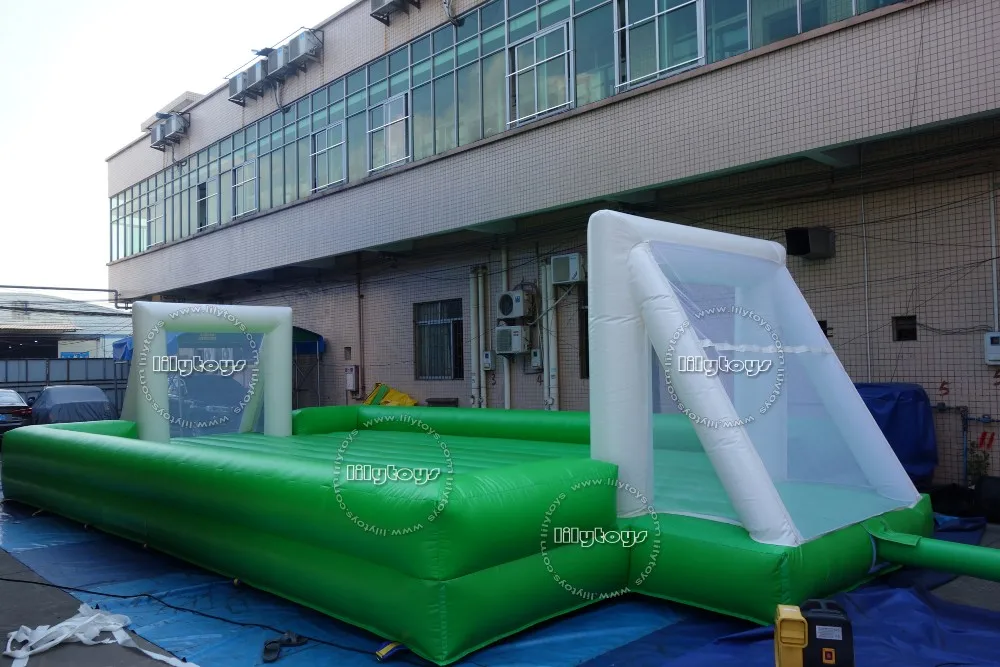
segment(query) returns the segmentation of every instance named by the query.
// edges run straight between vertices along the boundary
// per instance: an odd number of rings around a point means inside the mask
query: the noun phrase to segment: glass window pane
[[[803,32],[809,31],[851,17],[853,10],[851,0],[802,0],[801,5],[802,28]]]
[[[798,31],[798,11],[795,0],[750,0],[751,5],[753,48],[757,48],[795,35]]]
[[[271,138],[271,144],[272,150],[281,146],[284,144],[283,137],[284,133],[282,129],[272,133]]]
[[[434,128],[433,93],[431,84],[426,84],[413,90],[411,107],[413,134],[413,155],[415,161],[434,154]]]
[[[370,87],[369,92],[369,99],[368,104],[371,105],[379,104],[387,98],[388,94],[388,81],[384,80]]]
[[[325,107],[312,115],[312,130],[315,131],[327,125],[329,121],[328,109]]]
[[[535,44],[535,40],[531,40],[521,44],[515,48],[515,56],[514,60],[515,64],[515,72],[523,70],[535,64],[534,54]]]
[[[454,49],[449,48],[447,51],[438,54],[433,58],[434,66],[434,76],[436,77],[454,70]]]
[[[282,127],[293,124],[296,118],[295,111],[295,105],[293,104],[287,107],[284,111],[282,115]]]
[[[348,180],[353,182],[364,178],[368,173],[367,156],[367,133],[366,114],[358,114],[347,119],[348,149]]]
[[[433,52],[436,54],[454,45],[454,31],[453,26],[449,24],[439,29],[432,34],[433,44]]]
[[[555,109],[565,104],[568,99],[568,93],[566,75],[566,56],[564,55],[545,62],[537,66],[536,73],[537,95],[537,104],[539,112]]]
[[[273,116],[268,116],[258,122],[258,137],[263,136],[269,134],[272,130],[271,124],[271,120]]]
[[[584,12],[606,1],[607,0],[574,0],[574,12],[577,14]]]
[[[376,82],[386,79],[388,75],[388,57],[382,57],[368,66],[368,79],[369,85]]]
[[[456,28],[456,41],[459,42],[475,36],[479,34],[478,16],[477,12],[473,11],[459,18],[459,24]]]
[[[413,86],[417,86],[430,80],[431,76],[431,61],[428,60],[413,66],[412,71]]]
[[[369,128],[373,129],[385,125],[385,119],[384,104],[369,110]]]
[[[263,155],[259,160],[259,189],[260,207],[262,211],[271,208],[271,155]]]
[[[536,32],[536,13],[532,11],[522,15],[515,19],[509,21],[509,42],[515,42]]]
[[[331,104],[341,100],[344,98],[344,78],[335,80],[328,88],[329,94],[329,100]]]
[[[232,181],[233,171],[227,171],[220,175],[220,205],[221,209],[220,222],[227,223],[231,221],[233,216],[234,204],[233,179]]]
[[[307,118],[311,111],[309,97],[301,100],[297,103],[297,118],[300,119]]]
[[[628,34],[629,44],[628,74],[629,82],[633,82],[656,73],[657,69],[656,38],[656,21],[649,21],[636,28],[630,29]]]
[[[203,167],[207,165],[208,161],[208,149],[201,151],[198,155],[198,166]]]
[[[271,168],[272,206],[280,206],[285,203],[284,194],[284,180],[283,157],[283,151],[279,150],[271,153]]]
[[[331,105],[329,113],[331,123],[334,122],[343,120],[345,116],[345,103],[341,101]]]
[[[659,17],[658,21],[660,33],[659,38],[660,53],[659,60],[659,65],[661,69],[673,68],[695,60],[699,57],[697,14],[696,4],[692,3],[682,8],[671,11]]]
[[[504,52],[498,52],[482,60],[483,117],[483,136],[487,137],[505,130],[506,122],[507,93],[505,56]]]
[[[298,141],[298,198],[305,198],[311,191],[311,170],[310,147],[311,142],[309,137],[304,137]]]
[[[706,0],[705,8],[706,24],[706,45],[708,62],[715,62],[738,55],[748,50],[749,46],[747,8],[747,0]]]
[[[482,114],[481,105],[480,74],[479,63],[474,63],[457,71],[458,81],[458,144],[463,145],[473,142],[481,138],[481,118]]]
[[[858,5],[858,12],[861,13],[902,2],[905,0],[859,0]]]
[[[463,43],[458,46],[456,50],[456,66],[461,66],[469,63],[477,59],[479,54],[479,40],[476,38]]]
[[[431,56],[431,48],[430,37],[429,35],[412,43],[411,48],[412,62],[416,63]]]
[[[312,108],[315,110],[324,109],[329,105],[327,88],[323,88],[312,94]]]
[[[505,46],[505,29],[503,25],[500,25],[482,34],[482,51],[485,55]]]
[[[629,25],[633,24],[650,17],[654,15],[656,10],[655,0],[627,0],[627,20]]]
[[[450,74],[435,80],[434,85],[435,133],[435,152],[440,153],[456,146],[455,103],[454,74]]]
[[[231,153],[233,148],[233,142],[232,137],[227,137],[220,142],[220,151],[222,155],[225,155]]]
[[[392,122],[404,118],[406,114],[406,106],[404,97],[400,97],[394,99],[387,104],[386,122]]]
[[[334,184],[343,182],[346,179],[344,157],[344,145],[342,144],[334,149],[327,151],[327,162],[329,173],[329,183]]]
[[[508,0],[508,17],[513,17],[535,6],[535,0]]]
[[[570,16],[570,0],[550,0],[539,6],[539,28],[542,29],[556,24]]]
[[[347,103],[347,114],[350,115],[364,110],[367,107],[366,92],[367,91],[363,90],[350,96]]]
[[[398,73],[409,66],[409,56],[408,51],[405,47],[389,55],[389,75]]]
[[[246,128],[246,140],[248,144],[253,142],[257,140],[257,128],[256,124],[252,124]],[[204,164],[204,162],[201,163]]]
[[[385,140],[385,129],[380,129],[370,134],[371,146],[371,151],[372,169],[378,169],[386,165]]]
[[[575,36],[576,94],[576,102],[579,107],[608,97],[613,93],[614,83],[615,39],[613,6],[609,3],[586,14],[578,16],[574,22]]]
[[[344,139],[343,134],[343,123],[339,123],[331,126],[327,131],[327,147],[333,147],[343,142]]]
[[[350,95],[359,91],[365,88],[367,84],[365,70],[361,69],[353,73],[348,76],[346,85],[347,89],[347,95]]]
[[[259,142],[259,153],[266,153],[270,150],[271,146],[271,139],[270,135],[266,135],[261,138]]]
[[[234,149],[242,148],[245,144],[245,134],[242,130],[235,133],[232,138],[233,140],[233,145]]]
[[[283,150],[284,156],[284,202],[289,203],[295,201],[297,193],[297,179],[296,168],[297,166],[296,145],[293,143],[285,146]]]
[[[317,190],[330,184],[329,163],[327,152],[318,153],[314,158],[315,161],[314,166],[315,170],[314,177],[314,186]]]
[[[296,137],[296,124],[291,124],[293,125],[286,126],[283,131],[283,143],[287,145],[289,143],[294,141]]]
[[[541,37],[536,40],[536,58],[538,62],[542,61],[565,52],[566,48],[566,34],[565,29],[557,29]]]
[[[505,17],[503,0],[495,0],[480,8],[480,22],[483,30],[501,23]]]
[[[244,163],[246,160],[246,155],[245,148],[240,148],[233,152],[233,165],[237,166]]]
[[[389,91],[389,96],[394,96],[407,91],[409,87],[409,73],[408,69],[404,69],[404,70],[394,75],[390,78]]]
[[[400,162],[406,159],[408,151],[406,136],[406,123],[403,121],[397,121],[389,126],[386,130],[386,143],[387,163],[390,164]]]
[[[530,69],[525,72],[515,77],[515,114],[512,120],[517,121],[533,115],[536,111],[535,100],[535,90],[534,69]]]

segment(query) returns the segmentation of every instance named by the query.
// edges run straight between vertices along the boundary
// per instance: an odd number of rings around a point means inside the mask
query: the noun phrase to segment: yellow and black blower
[[[779,605],[776,614],[774,643],[776,667],[855,667],[853,635],[849,618],[840,606],[830,600],[808,600],[800,606]]]

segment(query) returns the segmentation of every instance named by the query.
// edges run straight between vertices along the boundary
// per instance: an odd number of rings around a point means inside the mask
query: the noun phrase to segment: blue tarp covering
[[[937,444],[931,403],[923,387],[917,384],[899,383],[855,383],[858,391],[907,472],[915,484],[926,484],[930,482],[938,462]]]
[[[43,514],[36,516],[26,507],[0,502],[0,547],[53,584],[91,590],[97,594],[74,593],[80,600],[132,618],[131,630],[161,647],[202,667],[241,667],[258,664],[264,642],[279,635],[273,630],[253,626],[262,624],[283,632],[289,630],[336,646],[313,641],[301,647],[283,650],[279,664],[285,667],[370,667],[382,640],[370,634],[272,596],[249,589],[134,544],[83,528],[65,519]],[[455,667],[717,667],[721,665],[774,666],[772,632],[748,623],[640,596],[610,601],[542,625],[470,656]],[[858,667],[936,667],[940,665],[999,665],[995,647],[1000,645],[1000,615],[942,602],[919,589],[899,586],[940,584],[948,575],[906,570],[879,580],[878,585],[836,598],[852,617],[857,645]],[[980,543],[985,522],[938,517],[938,538]],[[406,653],[389,659],[389,664],[428,664]],[[107,594],[134,596],[145,593],[158,597],[110,598]]]

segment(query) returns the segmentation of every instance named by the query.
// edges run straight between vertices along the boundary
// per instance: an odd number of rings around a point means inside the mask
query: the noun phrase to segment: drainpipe
[[[489,339],[486,324],[485,271],[483,267],[478,267],[477,272],[478,302],[479,302],[478,315],[478,328],[480,339],[480,349],[484,351],[489,349]],[[480,408],[488,407],[488,395],[486,387],[486,372],[480,360],[478,365],[479,379],[479,392],[477,398],[478,404]]]
[[[551,403],[551,386],[549,374],[549,368],[551,361],[546,317],[549,306],[549,280],[548,263],[539,261],[540,305],[540,314],[537,319],[539,334],[539,346],[542,357],[542,373],[544,378],[543,405],[545,410],[549,410]]]
[[[479,271],[477,266],[470,271],[470,322],[471,326],[470,373],[471,386],[470,405],[474,408],[479,408],[479,375],[478,368],[481,363],[482,354],[480,348],[481,342],[479,330],[479,294],[477,278]]]
[[[360,388],[359,396],[366,396],[365,373],[365,339],[363,319],[363,300],[364,296],[362,292],[362,252],[357,252],[356,257],[357,272],[356,277],[357,305],[358,331],[359,345],[359,372],[358,385]]]
[[[508,411],[511,407],[511,374],[510,361],[508,357],[504,356],[503,361],[504,393],[504,409]],[[509,261],[507,244],[504,240],[501,250],[501,290],[505,291],[509,290]]]
[[[557,290],[553,280],[553,271],[551,262],[546,262],[546,288],[548,295],[549,306],[546,312],[546,338],[547,342],[545,354],[550,361],[548,368],[549,402],[548,409],[556,411],[560,409],[559,404],[558,359],[558,326],[557,307],[558,297]]]
[[[996,203],[995,173],[991,170],[990,175],[990,215],[991,231],[992,281],[993,310],[994,322],[993,331],[1000,331],[1000,299],[998,299],[998,275],[997,252],[997,226]]]

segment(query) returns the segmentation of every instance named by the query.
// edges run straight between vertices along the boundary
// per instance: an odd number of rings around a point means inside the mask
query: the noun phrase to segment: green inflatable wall
[[[138,440],[134,423],[119,421],[18,428],[5,436],[2,481],[6,497],[91,525],[273,593],[408,646],[414,652],[441,666],[539,622],[631,590],[769,624],[778,603],[795,603],[855,586],[872,576],[873,544],[863,525],[852,526],[794,549],[756,544],[740,526],[684,516],[651,513],[631,520],[616,518],[617,466],[590,459],[588,413],[354,406],[303,409],[293,414],[293,437],[283,438],[253,434],[221,435],[159,443]],[[657,446],[698,456],[697,441],[684,417],[658,416],[655,423]],[[931,515],[926,499],[917,508],[883,514],[886,527],[905,533],[929,535]],[[436,471],[435,479],[382,481],[368,478],[365,467]],[[644,537],[629,544],[559,538],[603,532]]]

